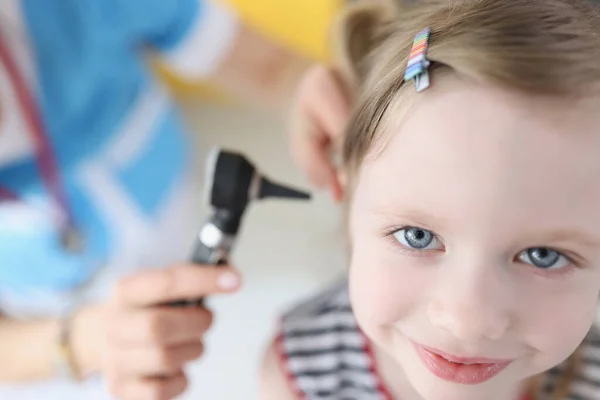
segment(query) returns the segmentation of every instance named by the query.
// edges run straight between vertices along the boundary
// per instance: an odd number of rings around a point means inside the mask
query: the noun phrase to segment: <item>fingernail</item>
[[[226,290],[230,290],[235,288],[238,287],[240,280],[238,276],[235,273],[231,272],[225,272],[218,277],[217,283],[220,288]]]

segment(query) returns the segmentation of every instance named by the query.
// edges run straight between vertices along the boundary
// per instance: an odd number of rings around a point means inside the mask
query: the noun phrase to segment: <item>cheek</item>
[[[596,316],[599,289],[596,283],[600,277],[587,280],[568,292],[541,296],[535,299],[533,293],[528,294],[529,299],[520,303],[529,305],[523,308],[521,316],[526,332],[528,344],[538,350],[539,356],[537,362],[539,369],[545,369],[560,363],[574,352],[585,338]]]
[[[372,239],[355,237],[352,254],[350,270],[350,288],[353,308],[359,323],[366,331],[371,327],[384,327],[398,322],[406,318],[416,311],[421,295],[424,291],[422,280],[424,274],[419,273],[417,269],[411,267],[409,258],[396,253],[385,245],[377,241],[384,242],[384,239]]]

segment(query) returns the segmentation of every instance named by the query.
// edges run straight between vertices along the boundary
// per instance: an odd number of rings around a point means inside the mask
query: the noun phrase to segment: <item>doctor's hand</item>
[[[226,267],[215,268],[210,266],[181,265],[164,269],[139,272],[119,282],[113,298],[96,315],[102,318],[105,331],[96,347],[98,351],[93,354],[93,343],[86,342],[86,337],[75,337],[74,348],[88,346],[88,351],[80,349],[79,353],[84,360],[96,360],[98,370],[104,377],[112,394],[121,400],[166,400],[174,398],[184,392],[188,382],[183,370],[186,364],[199,358],[203,351],[203,337],[212,324],[212,313],[204,307],[173,307],[165,305],[179,300],[196,299],[211,295],[236,292],[240,285],[239,275],[233,269]],[[73,330],[74,334],[85,332],[85,312],[79,322],[81,329]],[[87,332],[88,339],[98,335],[93,332]],[[87,318],[92,318],[93,312]]]

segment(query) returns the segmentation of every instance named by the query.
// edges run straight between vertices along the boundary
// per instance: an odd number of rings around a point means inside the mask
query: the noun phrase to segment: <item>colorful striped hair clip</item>
[[[405,73],[404,77],[404,81],[415,79],[415,83],[417,92],[420,92],[430,86],[430,82],[428,69],[430,62],[426,57],[427,49],[429,44],[430,34],[430,28],[426,28],[416,34]]]

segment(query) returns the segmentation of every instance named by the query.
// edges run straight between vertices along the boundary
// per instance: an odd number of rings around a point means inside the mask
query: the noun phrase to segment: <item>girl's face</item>
[[[398,127],[389,127],[387,148],[379,157],[367,157],[358,177],[350,214],[352,253],[350,280],[352,301],[359,325],[378,347],[399,364],[414,389],[427,400],[499,399],[521,382],[562,362],[579,346],[593,322],[600,286],[600,114],[590,105],[526,98],[501,91],[448,82],[420,93]]]

